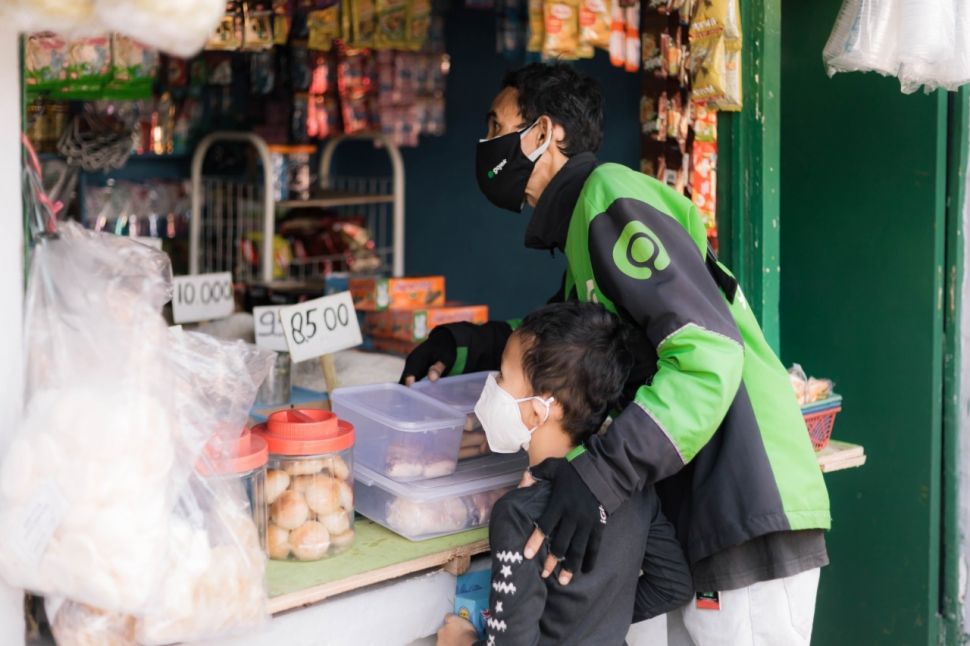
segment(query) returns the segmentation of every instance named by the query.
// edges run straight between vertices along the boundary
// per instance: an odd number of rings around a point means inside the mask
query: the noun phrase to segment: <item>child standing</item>
[[[524,559],[521,550],[545,508],[556,469],[583,451],[583,442],[600,429],[611,407],[618,403],[633,362],[625,348],[619,320],[597,304],[570,302],[548,306],[528,316],[508,341],[502,357],[501,372],[489,378],[476,410],[493,452],[528,450],[530,469],[521,487],[503,496],[494,507],[489,525],[492,561],[490,604],[486,625],[488,646],[549,644],[622,645],[631,622],[646,619],[685,605],[693,594],[689,569],[672,527],[661,512],[658,499],[652,487],[641,490],[611,514],[603,532],[598,566],[566,586],[560,584],[557,571],[543,571],[548,545],[536,559]],[[477,637],[470,623],[451,614],[438,634],[439,646],[475,644]]]

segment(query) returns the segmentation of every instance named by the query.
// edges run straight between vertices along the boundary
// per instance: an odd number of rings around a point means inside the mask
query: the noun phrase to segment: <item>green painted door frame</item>
[[[948,136],[946,245],[944,307],[944,369],[942,458],[943,462],[941,591],[942,643],[953,645],[966,643],[970,638],[962,621],[963,611],[959,599],[961,594],[959,577],[962,540],[960,529],[959,468],[961,447],[959,424],[963,407],[960,376],[961,356],[960,336],[962,299],[961,293],[964,276],[964,217],[968,160],[968,139],[970,132],[970,88],[965,87],[948,97]]]
[[[738,113],[720,113],[719,120],[718,212],[728,216],[719,218],[721,254],[737,276],[762,326],[768,341],[775,351],[779,351],[780,230],[780,103],[781,69],[781,0],[752,0],[740,3],[744,44],[742,55],[743,110]]]

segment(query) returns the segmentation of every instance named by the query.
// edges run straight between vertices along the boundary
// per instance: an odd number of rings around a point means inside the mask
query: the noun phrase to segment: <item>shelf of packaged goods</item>
[[[862,446],[839,441],[831,440],[824,448],[816,453],[822,473],[827,473],[864,466],[867,457]]]
[[[488,551],[487,528],[482,528],[420,542],[412,542],[359,515],[355,522],[356,540],[354,546],[341,554],[316,562],[270,561],[267,568],[267,581],[270,598],[270,611],[275,614],[316,603],[337,595],[426,570],[443,568],[457,575],[467,569],[471,557]]]
[[[314,198],[303,200],[286,200],[276,202],[277,209],[288,210],[298,208],[334,208],[346,206],[361,206],[394,203],[394,195],[372,195],[334,192]]]

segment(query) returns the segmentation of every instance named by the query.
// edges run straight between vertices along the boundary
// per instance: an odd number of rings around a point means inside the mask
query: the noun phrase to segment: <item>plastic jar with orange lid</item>
[[[259,537],[260,543],[265,549],[267,536],[267,508],[265,491],[268,455],[267,443],[264,439],[244,430],[234,441],[220,441],[214,438],[206,446],[204,458],[199,462],[198,468],[199,474],[208,480],[217,479],[225,486],[240,488],[245,495],[237,498],[248,502],[248,514],[253,518]]]
[[[293,409],[274,413],[253,432],[267,441],[269,454],[266,488],[266,499],[269,509],[267,545],[270,558],[282,560],[316,561],[350,548],[354,541],[353,449],[355,433],[354,427],[327,411],[312,409]]]

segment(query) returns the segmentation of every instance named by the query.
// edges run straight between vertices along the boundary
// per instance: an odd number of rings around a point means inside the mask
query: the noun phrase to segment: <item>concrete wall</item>
[[[5,25],[0,25],[0,204],[4,205],[2,233],[0,239],[0,350],[0,420],[14,420],[20,417],[21,398],[22,298],[23,293],[21,188],[20,179],[20,125],[19,50],[17,33]],[[24,642],[22,591],[10,589],[0,581],[0,642],[6,646],[18,646]],[[0,426],[0,453],[6,447],[13,425],[7,423]]]

